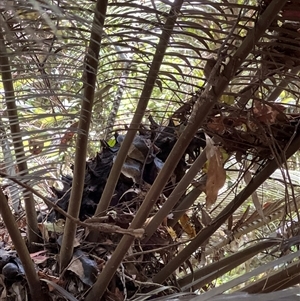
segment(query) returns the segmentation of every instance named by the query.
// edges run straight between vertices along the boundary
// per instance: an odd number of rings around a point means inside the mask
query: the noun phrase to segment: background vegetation
[[[199,300],[207,300],[225,292],[267,293],[286,289],[299,283],[299,146],[299,101],[300,37],[300,5],[297,0],[231,1],[216,0],[206,1],[130,1],[81,1],[3,0],[0,5],[0,63],[2,80],[0,84],[1,175],[0,208],[3,221],[3,249],[15,249],[19,256],[4,262],[22,279],[27,279],[31,300],[140,300],[167,295],[195,297],[194,293],[200,294]],[[2,268],[4,279],[2,296],[15,298],[16,285],[23,299],[27,295],[27,286],[18,278],[8,276],[7,269]],[[83,213],[89,194],[101,182],[90,185],[89,175],[97,173],[103,186],[91,214]],[[127,203],[121,192],[120,182],[130,185],[124,194],[134,194]],[[151,161],[157,169],[147,182],[147,165]],[[132,157],[142,145],[147,150],[142,160]],[[53,207],[66,222],[49,219]],[[86,258],[80,269],[73,262]],[[110,163],[103,163],[109,149]],[[111,205],[117,194],[119,205]],[[59,201],[68,200],[66,209]],[[136,177],[131,170],[139,170]]]

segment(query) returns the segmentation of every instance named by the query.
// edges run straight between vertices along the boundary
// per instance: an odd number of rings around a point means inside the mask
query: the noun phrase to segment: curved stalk
[[[37,301],[44,300],[40,283],[32,261],[23,238],[22,238],[15,220],[9,207],[6,198],[1,189],[0,190],[0,212],[2,216],[5,225],[11,238],[15,248],[21,261],[23,265],[29,287],[31,295],[33,301]]]
[[[74,168],[74,175],[71,193],[68,210],[68,214],[76,218],[78,217],[80,209],[84,185],[86,162],[88,136],[91,119],[91,115],[95,91],[96,75],[97,73],[100,47],[103,29],[107,6],[107,0],[97,0],[91,34],[90,42],[85,60],[85,75],[86,81],[84,84],[84,95],[81,108],[76,145],[76,150]],[[60,255],[60,269],[62,270],[66,268],[72,257],[73,251],[73,243],[77,226],[71,219],[67,219],[64,232],[67,233],[63,237]]]
[[[15,101],[15,96],[13,82],[9,60],[3,34],[2,29],[0,29],[0,66],[3,85],[5,94],[5,98],[10,128],[12,134],[12,138],[14,147],[15,155],[19,172],[19,176],[25,176],[28,174],[28,170],[23,143],[20,133],[20,126],[17,107]],[[32,193],[28,192],[23,192],[23,196],[25,204],[26,218],[28,227],[27,228],[28,240],[30,249],[34,251],[33,242],[38,242],[38,232],[37,217],[34,200]]]

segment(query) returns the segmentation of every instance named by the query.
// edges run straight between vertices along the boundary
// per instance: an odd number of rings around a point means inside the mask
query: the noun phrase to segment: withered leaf
[[[218,194],[219,190],[224,186],[226,178],[226,172],[223,166],[223,161],[222,157],[223,157],[219,147],[214,146],[214,155],[209,158],[208,163],[207,173],[206,190],[206,204],[207,208],[208,208],[213,205],[216,201]]]
[[[196,235],[195,227],[192,224],[190,219],[186,213],[182,215],[179,221],[180,224],[182,228],[186,233],[189,237],[190,238],[194,238]]]

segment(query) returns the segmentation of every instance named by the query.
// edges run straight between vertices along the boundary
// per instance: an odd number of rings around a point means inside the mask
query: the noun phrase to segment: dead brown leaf
[[[256,100],[255,99],[254,104],[253,111],[254,115],[259,121],[264,123],[267,124],[274,124],[279,116],[283,114],[282,112],[285,110],[285,107],[279,104],[272,104],[272,106],[269,105]]]
[[[206,194],[206,204],[207,208],[208,208],[213,205],[216,201],[218,194],[219,190],[224,186],[226,178],[226,172],[223,166],[223,157],[219,147],[214,146],[214,153],[210,158],[208,161],[207,175],[206,188],[205,190]],[[211,151],[210,149],[210,153],[212,153]]]
[[[193,226],[189,217],[185,212],[180,218],[179,222],[182,228],[186,233],[189,237],[190,238],[194,238],[196,235],[195,227]]]

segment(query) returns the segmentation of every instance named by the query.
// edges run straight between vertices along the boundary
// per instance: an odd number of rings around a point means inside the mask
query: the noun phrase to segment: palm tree
[[[296,1],[268,0],[243,3],[239,1],[120,1],[55,1],[51,4],[43,1],[22,1],[4,1],[1,7],[0,62],[2,79],[1,126],[7,133],[1,138],[11,149],[3,157],[5,169],[17,166],[17,175],[1,172],[2,176],[20,185],[25,206],[29,249],[34,250],[39,241],[35,197],[46,202],[66,218],[59,258],[60,274],[68,268],[74,252],[73,242],[79,225],[90,228],[89,241],[99,241],[99,233],[108,229],[98,222],[106,219],[112,200],[119,188],[118,183],[125,178],[142,202],[136,207],[127,229],[113,227],[109,231],[119,231],[118,245],[111,253],[85,300],[99,300],[111,287],[113,280],[122,278],[118,270],[120,266],[129,268],[127,257],[139,258],[127,250],[138,247],[152,264],[137,264],[153,282],[152,294],[172,293],[172,286],[181,291],[205,292],[203,300],[234,288],[251,293],[278,291],[297,284],[299,276],[296,247],[299,243],[298,150],[300,146],[297,79],[299,70],[298,19],[300,7]],[[38,279],[3,193],[0,191],[2,216],[23,264],[33,298],[43,298]],[[93,166],[102,160],[105,152],[110,154],[107,175],[92,219],[80,220],[83,201],[88,193],[87,181]],[[150,185],[143,181],[150,153],[158,171]],[[66,212],[48,199],[61,191],[68,202]],[[59,181],[61,173],[70,173],[71,163],[73,167],[72,185],[65,191]],[[141,143],[148,153],[139,161],[132,151],[140,151]],[[127,166],[137,168],[140,181],[125,170]],[[165,237],[172,246],[156,246],[158,240]],[[124,289],[130,273],[125,271]],[[86,162],[87,155],[94,156],[92,161]],[[233,280],[230,272],[239,277]],[[142,292],[149,283],[137,291]]]

